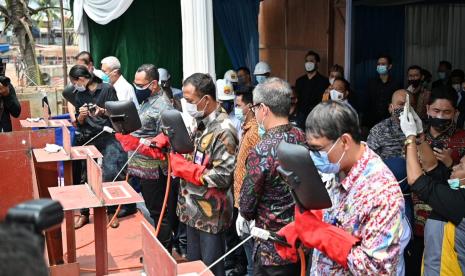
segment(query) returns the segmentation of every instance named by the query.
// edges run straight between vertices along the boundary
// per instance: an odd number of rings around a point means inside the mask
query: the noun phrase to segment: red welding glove
[[[159,134],[152,139],[152,145],[153,143],[156,147],[161,149],[166,148],[170,145],[170,141],[168,137],[163,132],[159,132],[161,133]]]
[[[188,182],[198,186],[202,186],[203,184],[201,180],[202,175],[206,168],[205,166],[199,165],[192,162],[188,161],[180,154],[174,153],[170,153],[170,159],[172,174],[177,177],[183,178]]]
[[[295,227],[299,237],[298,238],[306,247],[315,248],[326,255],[331,259],[345,268],[347,268],[347,257],[353,247],[360,239],[351,235],[344,230],[333,225],[323,222],[318,216],[318,215],[311,211],[300,212],[299,208],[296,207],[295,212]]]
[[[148,146],[144,144],[139,148],[138,153],[150,157],[154,159],[158,159],[163,160],[165,159],[165,155],[160,148],[156,148]]]
[[[135,150],[138,146],[139,145],[139,141],[140,139],[129,134],[128,135],[124,135],[120,133],[116,133],[115,136],[115,137],[120,143],[124,151],[126,151],[126,152]]]
[[[282,259],[288,260],[293,262],[297,262],[298,255],[297,253],[296,244],[298,237],[295,226],[295,222],[292,222],[281,229],[277,234],[285,238],[287,242],[292,247],[289,247],[282,245],[278,243],[274,243],[275,249]]]

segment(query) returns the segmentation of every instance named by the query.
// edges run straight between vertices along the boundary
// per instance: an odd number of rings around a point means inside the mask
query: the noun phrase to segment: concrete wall
[[[20,101],[24,101],[26,100],[30,102],[31,112],[31,117],[42,117],[42,107],[41,103],[43,96],[43,92],[47,93],[47,97],[51,108],[52,116],[56,116],[58,114],[62,114],[63,108],[63,101],[62,94],[63,88],[40,86],[42,87],[31,87],[23,88],[19,87],[15,88],[17,96]]]
[[[345,14],[345,1],[341,0],[266,0],[261,2],[259,21],[260,59],[269,62],[272,68],[272,75],[284,78],[294,85],[296,78],[305,73],[304,66],[304,60],[306,52],[311,49],[319,53],[321,59],[320,72],[327,76],[329,66],[333,64],[344,65]]]

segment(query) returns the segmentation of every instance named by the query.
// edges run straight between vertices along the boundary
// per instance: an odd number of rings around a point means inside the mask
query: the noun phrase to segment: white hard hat
[[[219,79],[216,81],[217,99],[223,101],[232,100],[236,97],[235,96],[233,88],[232,83],[224,80],[225,79]]]
[[[171,77],[169,73],[166,69],[162,68],[158,68],[159,76],[159,82],[166,81],[168,81],[170,78]]]
[[[234,83],[237,83],[238,82],[238,78],[236,72],[233,70],[229,70],[225,73],[224,78],[224,80]]]
[[[257,63],[254,70],[254,75],[260,75],[268,73],[271,73],[271,67],[268,65],[269,64],[263,61],[261,61]]]

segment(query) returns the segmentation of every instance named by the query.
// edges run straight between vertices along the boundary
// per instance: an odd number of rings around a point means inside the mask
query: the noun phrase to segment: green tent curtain
[[[119,58],[122,65],[122,74],[132,83],[136,69],[143,63],[150,63],[168,69],[172,77],[173,87],[180,87],[182,80],[182,29],[180,1],[146,0],[136,0],[122,16],[106,25],[100,25],[88,18],[90,46],[90,50],[97,68],[100,68],[100,60],[107,56],[113,55]],[[222,38],[215,23],[215,62],[217,78],[222,78],[226,70],[231,69],[232,65]]]

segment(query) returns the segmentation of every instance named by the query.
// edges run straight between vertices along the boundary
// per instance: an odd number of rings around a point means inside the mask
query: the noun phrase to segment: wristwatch
[[[406,147],[411,144],[416,144],[416,140],[414,139],[406,139],[404,142],[404,147]]]

